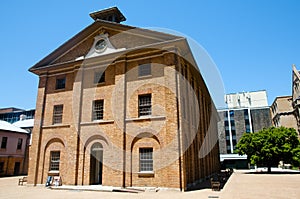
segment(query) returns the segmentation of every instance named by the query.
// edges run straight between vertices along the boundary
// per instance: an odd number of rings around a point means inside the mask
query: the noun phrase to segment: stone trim
[[[147,120],[149,121],[154,120],[165,120],[166,118],[166,116],[143,116],[145,117],[133,118],[126,118],[125,121],[128,122],[142,121]]]
[[[59,128],[70,128],[70,125],[68,124],[53,124],[55,125],[42,126],[42,129]]]
[[[80,125],[85,126],[99,124],[105,124],[114,123],[114,120],[94,120],[96,121],[86,122],[81,122]]]
[[[138,176],[141,177],[154,177],[154,172],[152,171],[147,171],[149,172],[142,171],[144,172],[138,172]]]

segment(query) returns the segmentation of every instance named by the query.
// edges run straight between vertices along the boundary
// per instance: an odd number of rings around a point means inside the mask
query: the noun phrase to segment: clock
[[[107,43],[105,39],[101,39],[97,41],[95,45],[95,47],[96,51],[101,52],[105,50],[107,46]]]

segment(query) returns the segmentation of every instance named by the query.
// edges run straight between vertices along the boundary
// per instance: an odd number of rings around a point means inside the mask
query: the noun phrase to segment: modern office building
[[[21,109],[13,107],[8,107],[10,108],[1,108],[0,111],[0,120],[6,121],[10,123],[13,123],[19,121],[20,119],[24,120],[25,119],[33,119],[35,114],[35,110],[34,109],[26,110]]]
[[[32,144],[30,150],[30,160],[28,184],[45,184],[48,176],[59,176],[63,184],[76,185],[85,185],[98,184],[121,187],[165,187],[186,190],[219,171],[220,167],[219,156],[219,147],[217,139],[217,126],[218,114],[208,90],[196,64],[186,39],[182,37],[155,31],[143,29],[121,24],[126,19],[117,7],[107,9],[89,14],[95,21],[32,67],[30,71],[39,76],[38,93]]]
[[[218,122],[219,138],[219,143],[221,160],[226,167],[244,168],[248,167],[246,159],[246,156],[238,156],[235,152],[236,145],[244,133],[251,133],[256,132],[264,128],[270,127],[272,125],[270,111],[267,100],[267,93],[263,90],[264,91],[243,92],[239,93],[227,94],[225,97],[225,101],[229,107],[227,108],[218,110],[220,121]]]

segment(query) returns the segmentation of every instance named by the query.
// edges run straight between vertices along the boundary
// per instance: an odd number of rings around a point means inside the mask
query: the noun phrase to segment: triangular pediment
[[[138,28],[117,23],[110,22],[101,20],[98,20],[80,32],[43,59],[31,68],[30,67],[30,71],[38,70],[41,67],[45,67],[78,60],[97,56],[101,56],[106,54],[118,52],[124,50],[136,49],[138,47],[148,46],[154,44],[180,39],[184,38],[182,37],[173,35],[150,30]],[[97,42],[102,45],[96,46]],[[100,49],[105,46],[104,50]],[[100,42],[103,40],[105,42]]]

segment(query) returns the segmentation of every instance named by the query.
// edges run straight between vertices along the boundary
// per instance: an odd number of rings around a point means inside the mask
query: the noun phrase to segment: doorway
[[[14,175],[19,175],[20,167],[20,162],[15,162],[14,169]]]
[[[102,184],[102,179],[103,161],[103,147],[101,143],[97,142],[98,143],[94,143],[91,148],[90,161],[90,183],[91,185]]]

